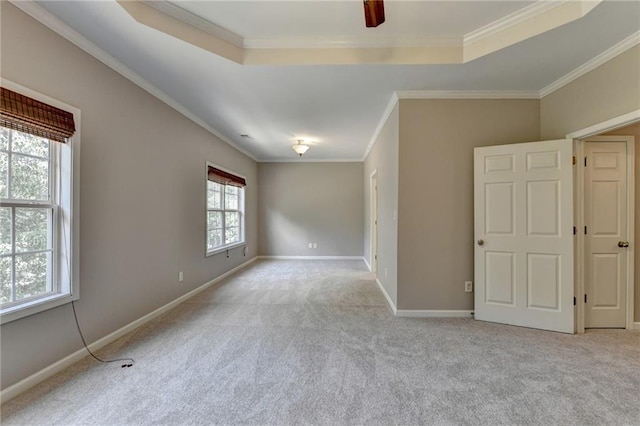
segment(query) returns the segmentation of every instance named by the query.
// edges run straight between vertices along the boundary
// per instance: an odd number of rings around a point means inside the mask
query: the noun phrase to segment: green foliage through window
[[[53,290],[52,270],[54,249],[53,244],[53,220],[55,208],[50,192],[52,159],[51,144],[49,140],[5,128],[0,128],[0,198],[2,202],[0,209],[0,304],[10,303],[47,293]]]
[[[240,242],[242,238],[242,202],[243,188],[222,184],[208,180],[207,183],[207,250],[209,251],[232,244]]]

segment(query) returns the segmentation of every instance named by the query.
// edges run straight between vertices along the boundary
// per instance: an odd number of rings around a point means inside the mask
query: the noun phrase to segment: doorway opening
[[[634,312],[636,312],[637,284],[635,277],[635,234],[636,230],[635,217],[635,141],[640,140],[640,110],[566,136],[576,139],[574,151],[578,160],[575,172],[576,194],[575,204],[577,236],[575,243],[575,292],[577,301],[576,308],[576,333],[584,333],[586,328],[637,328],[638,323],[634,322]]]
[[[370,259],[371,271],[377,274],[378,266],[378,261],[377,257],[378,249],[378,183],[377,170],[375,170],[370,176],[370,228],[371,241],[370,244]]]

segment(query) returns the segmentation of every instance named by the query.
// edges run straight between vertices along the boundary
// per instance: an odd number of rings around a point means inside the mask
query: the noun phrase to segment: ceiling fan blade
[[[383,0],[364,0],[364,11],[365,15],[366,27],[376,27],[385,22],[384,7]]]

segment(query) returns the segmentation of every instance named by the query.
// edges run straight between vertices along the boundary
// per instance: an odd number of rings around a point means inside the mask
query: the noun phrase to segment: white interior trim
[[[628,173],[627,188],[627,201],[628,205],[627,210],[627,227],[629,246],[627,261],[627,329],[633,329],[635,316],[635,229],[635,217],[636,213],[635,208],[635,138],[632,137],[630,142],[627,142],[627,169]]]
[[[266,256],[262,255],[257,257],[258,259],[275,260],[361,260],[365,260],[363,256],[272,256],[268,255]]]
[[[632,329],[639,330],[640,330],[640,322],[634,322],[633,325]]]
[[[364,260],[365,264],[370,272],[372,271],[371,266],[367,260],[366,257],[361,258]]]
[[[369,232],[369,250],[370,270],[377,274],[378,270],[377,254],[379,243],[379,239],[377,223],[378,213],[378,204],[379,204],[377,187],[378,183],[378,170],[376,167],[369,177],[369,194],[370,198],[369,213],[369,222],[370,227]],[[376,182],[374,188],[374,177]]]
[[[584,229],[584,190],[585,170],[580,160],[584,158],[584,144],[578,140],[574,140],[574,156],[576,159],[576,164],[574,168],[574,220],[576,228],[576,239],[574,242],[574,296],[576,300],[574,315],[574,333],[581,334],[585,332],[585,308],[583,296],[585,294],[584,277],[584,232],[577,232]]]
[[[640,109],[596,124],[583,129],[578,130],[566,135],[566,139],[583,139],[605,133],[612,130],[630,125],[640,121]]]
[[[635,266],[634,262],[635,234],[635,143],[634,137],[618,135],[616,136],[592,136],[578,142],[576,153],[579,159],[584,158],[584,144],[589,141],[596,142],[625,141],[627,146],[627,238],[630,244],[626,253],[627,257],[627,276],[626,289],[627,299],[625,329],[634,329],[635,286],[634,281]],[[583,280],[585,263],[584,258],[584,237],[582,232],[578,232],[578,237],[576,243],[576,255],[575,259],[577,272],[576,279],[577,316],[576,333],[585,333],[585,314],[583,294],[585,294],[584,279]],[[576,175],[577,181],[573,184],[578,188],[576,198],[577,224],[579,231],[584,225],[584,168],[579,166]],[[580,165],[580,160],[576,163]]]
[[[179,7],[172,6],[164,1],[157,2],[143,1],[138,4],[150,7],[161,16],[152,16],[145,8],[133,7],[131,2],[119,1],[120,5],[139,22],[167,33],[238,63],[282,63],[276,59],[284,54],[285,63],[291,63],[292,57],[298,57],[293,63],[308,63],[309,57],[305,51],[322,49],[333,54],[324,58],[323,63],[355,63],[367,63],[366,55],[354,54],[348,59],[335,52],[342,50],[352,51],[377,49],[394,51],[395,58],[389,63],[448,63],[453,59],[454,63],[465,62],[488,54],[582,17],[603,0],[540,1],[495,21],[480,29],[461,36],[447,37],[399,37],[391,39],[383,37],[280,37],[247,39]],[[399,59],[398,51],[405,49],[416,49],[424,52]],[[198,30],[202,35],[189,31],[191,37],[183,34],[185,24],[189,30]],[[231,51],[220,45],[220,41],[234,47]],[[255,52],[266,51],[266,55],[257,54],[257,62]],[[428,51],[434,47],[441,52]],[[442,55],[444,49],[449,50],[448,54]],[[372,62],[385,61],[378,58]]]
[[[640,44],[640,31],[638,31],[613,46],[572,71],[540,90],[540,98],[544,97],[552,93],[600,66],[637,45]]]
[[[378,278],[376,278],[376,282],[381,291],[385,297],[386,300],[392,310],[393,314],[396,315],[398,311],[394,303],[390,297],[386,290]]]
[[[401,36],[391,40],[387,38],[375,37],[362,37],[342,38],[328,37],[301,38],[259,38],[245,39],[243,47],[250,49],[313,49],[322,48],[326,49],[343,48],[387,48],[410,47],[420,48],[421,47],[460,47],[460,37],[415,37]]]
[[[238,47],[243,47],[244,41],[242,36],[207,20],[184,9],[173,2],[162,0],[141,0],[145,4],[188,25],[192,26],[213,36],[221,39]]]
[[[361,160],[364,162],[373,148],[384,126],[387,122],[390,116],[399,100],[396,91],[391,96],[391,97],[372,136],[363,156]]]
[[[382,115],[366,149],[361,161],[365,161],[375,144],[383,128],[390,116],[397,103],[402,99],[540,99],[540,95],[538,91],[530,91],[468,90],[464,91],[458,90],[415,90],[413,91],[395,91],[392,95]]]
[[[318,159],[299,157],[294,157],[290,158],[281,158],[263,159],[259,159],[258,162],[263,163],[326,163],[362,163],[364,159],[360,158],[354,158],[332,159]],[[313,148],[313,144],[311,147]]]
[[[515,12],[465,36],[464,41],[464,55],[463,62],[468,62],[530,38],[541,34],[582,18],[597,6],[603,0],[575,0],[553,1],[540,0],[535,4]]]
[[[539,99],[540,95],[538,91],[498,90],[415,90],[411,91],[397,91],[395,92],[398,99]]]
[[[485,38],[499,33],[515,25],[534,18],[543,13],[561,6],[563,2],[539,1],[514,12],[489,24],[465,34],[463,40],[464,47]]]
[[[232,147],[255,161],[259,161],[253,154],[243,149],[230,139],[198,117],[185,107],[167,94],[149,82],[139,74],[132,70],[96,45],[33,1],[22,1],[10,0],[12,4],[53,31],[72,43],[155,97],[160,100]]]
[[[255,257],[236,267],[191,291],[181,296],[161,307],[88,345],[89,349],[94,352],[173,308],[204,290],[236,272],[246,267],[258,258]],[[52,364],[0,392],[0,403],[4,403],[15,397],[25,391],[84,358],[89,355],[84,348],[83,348]]]
[[[28,305],[24,303],[9,309],[5,309],[0,316],[0,323],[3,324],[63,305],[79,299],[80,291],[79,277],[80,251],[80,189],[81,131],[82,127],[81,110],[64,102],[50,97],[44,94],[6,79],[0,77],[0,86],[64,110],[73,114],[76,130],[73,136],[68,140],[67,147],[59,147],[60,150],[69,148],[72,152],[60,155],[59,159],[67,166],[58,166],[63,170],[68,167],[69,172],[61,171],[63,175],[62,180],[70,182],[67,195],[68,201],[60,201],[60,209],[69,215],[70,227],[70,235],[63,232],[60,236],[60,241],[66,241],[67,246],[63,244],[56,248],[62,258],[55,257],[58,268],[64,263],[67,274],[59,274],[59,278],[69,286],[69,292],[64,291],[45,298],[39,298]],[[61,285],[61,289],[67,286]],[[67,188],[66,184],[61,187]]]
[[[431,91],[408,91],[394,92],[380,120],[362,157],[357,159],[339,159],[315,160],[297,159],[297,161],[322,162],[348,162],[363,161],[367,158],[377,139],[381,130],[399,99],[398,93],[405,99],[539,99],[551,93],[629,49],[640,43],[640,31],[628,37],[588,62],[547,86],[539,91],[451,91],[447,90]],[[24,12],[66,39],[188,118],[240,152],[257,162],[293,162],[293,159],[284,159],[262,160],[240,146],[204,121],[199,118],[185,107],[122,63],[94,44],[33,1],[22,1],[10,0],[12,4]],[[597,134],[598,133],[569,135],[567,137],[578,139]],[[470,33],[469,40],[479,37]],[[542,9],[542,5],[538,3],[546,3],[541,1],[536,4]],[[524,10],[515,13],[531,13]],[[484,33],[488,34],[489,29],[485,28]],[[612,128],[620,126],[614,124]],[[150,3],[145,0],[144,4]]]
[[[400,317],[408,317],[431,318],[448,318],[452,317],[469,318],[473,318],[473,310],[397,310],[396,315]]]

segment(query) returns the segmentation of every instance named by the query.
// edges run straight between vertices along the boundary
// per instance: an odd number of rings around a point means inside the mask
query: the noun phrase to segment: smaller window
[[[206,247],[207,254],[213,254],[244,243],[244,188],[247,182],[244,178],[226,171],[218,166],[207,164],[207,224]]]

